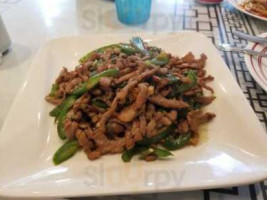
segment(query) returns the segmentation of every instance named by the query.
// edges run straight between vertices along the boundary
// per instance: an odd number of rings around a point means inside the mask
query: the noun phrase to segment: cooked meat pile
[[[205,54],[200,55],[200,58],[195,58],[191,52],[181,58],[167,53],[157,47],[151,47],[144,43],[145,52],[135,51],[127,54],[117,47],[112,45],[103,49],[94,51],[76,67],[74,71],[69,71],[64,67],[52,87],[51,93],[46,97],[47,101],[57,105],[57,108],[61,108],[77,89],[81,88],[82,84],[101,73],[111,69],[117,69],[118,73],[113,76],[104,76],[100,78],[96,85],[85,92],[75,96],[73,103],[65,110],[66,116],[57,114],[58,126],[58,132],[63,131],[68,141],[77,141],[91,161],[105,154],[128,153],[138,146],[146,150],[150,149],[149,153],[143,154],[143,159],[149,161],[154,160],[161,156],[150,150],[159,146],[168,147],[168,143],[164,144],[167,138],[162,136],[165,131],[174,142],[182,136],[190,136],[184,144],[196,145],[199,140],[198,130],[200,125],[214,118],[215,114],[201,111],[202,106],[208,105],[215,99],[212,88],[207,85],[214,78],[206,73],[205,66],[207,58]],[[208,96],[204,96],[203,90],[208,90]],[[137,47],[128,44],[132,50]],[[165,130],[172,127],[171,132]],[[137,150],[134,154],[143,152]],[[157,141],[157,136],[161,137]],[[146,141],[146,145],[141,146]]]
[[[267,0],[248,0],[244,1],[241,5],[241,7],[242,7],[247,11],[263,17],[267,17]]]

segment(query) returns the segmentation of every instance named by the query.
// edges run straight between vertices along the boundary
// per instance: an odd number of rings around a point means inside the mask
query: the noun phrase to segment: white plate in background
[[[260,57],[248,55],[245,54],[245,62],[248,69],[250,73],[256,82],[267,92],[267,58]],[[249,43],[247,46],[247,48],[253,50],[261,52],[267,54],[267,44],[262,44],[250,42]],[[264,33],[259,36],[261,37],[266,37],[267,39],[267,33]]]
[[[246,1],[244,0],[227,0],[230,4],[240,11],[246,14],[251,16],[262,20],[267,21],[267,17],[260,16],[247,11],[241,7],[240,8],[240,4],[242,4],[242,2]]]
[[[53,40],[47,43],[40,51],[32,64],[30,73],[24,86],[18,95],[4,124],[0,136],[0,196],[27,197],[66,197],[110,195],[192,190],[230,186],[252,183],[267,178],[267,136],[256,116],[220,55],[208,38],[196,32],[179,32],[179,33],[159,35],[139,35],[152,45],[158,46],[175,55],[181,56],[191,51],[198,56],[204,52],[208,57],[206,71],[216,78],[212,84],[217,98],[212,104],[208,106],[207,110],[216,113],[216,118],[201,130],[202,142],[195,147],[187,147],[174,152],[175,156],[168,160],[151,162],[144,162],[135,158],[129,163],[123,163],[119,155],[108,155],[94,161],[89,161],[82,151],[69,160],[56,167],[52,162],[52,157],[54,153],[62,143],[57,134],[53,118],[49,116],[49,112],[53,107],[44,100],[45,95],[49,92],[51,85],[60,71],[62,66],[72,69],[78,63],[78,59],[87,52],[106,44],[129,41],[130,35],[91,35],[84,37],[72,37]]]

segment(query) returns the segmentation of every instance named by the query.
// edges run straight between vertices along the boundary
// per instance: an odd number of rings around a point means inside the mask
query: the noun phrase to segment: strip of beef
[[[100,83],[99,81],[100,86],[105,87],[103,88],[108,88],[110,86],[112,79],[112,78],[107,77],[103,77],[100,79]]]
[[[69,77],[71,76],[67,69],[68,68],[63,67],[63,68],[60,73],[57,79],[56,78],[56,83],[59,84],[63,82],[65,82],[71,79],[73,77]]]
[[[151,76],[158,71],[158,68],[153,68],[153,69],[146,71],[139,75],[135,78],[133,80],[129,80],[128,84],[121,90],[119,91],[117,95],[120,100],[125,100],[125,99],[127,96],[129,92],[129,90],[130,90],[135,87],[138,83],[142,81],[142,80]]]
[[[204,105],[208,105],[208,104],[212,103],[212,101],[216,98],[213,96],[202,96],[198,97],[194,100],[197,100],[195,101]]]
[[[209,82],[214,80],[214,77],[210,75],[208,75],[208,76],[203,78],[203,79],[205,82]]]
[[[191,130],[196,133],[198,132],[198,129],[201,124],[208,122],[213,119],[216,115],[213,113],[208,113],[210,112],[204,113],[202,112],[204,111],[198,110],[194,110],[196,111],[192,111],[188,113],[187,118],[188,123],[190,127],[190,131]]]
[[[159,123],[165,126],[169,126],[172,122],[168,117],[162,116],[164,117],[160,118]]]
[[[145,116],[147,120],[150,120],[153,116],[155,112],[155,106],[152,104],[148,103],[147,109],[145,113]]]
[[[189,126],[187,121],[185,120],[183,120],[179,122],[178,127],[178,133],[179,133],[183,134],[188,132],[189,130]]]
[[[168,84],[169,82],[170,81],[166,78],[160,78],[159,76],[153,75],[152,77],[153,81],[157,84],[157,88],[158,90],[162,88]]]
[[[92,160],[97,158],[99,157],[103,154],[110,153],[119,153],[123,151],[125,146],[125,138],[119,138],[115,140],[111,140],[107,138],[107,137],[101,129],[97,129],[94,131],[88,129],[87,135],[88,139],[91,139],[95,144],[95,150],[90,151],[92,152],[87,152],[87,154],[88,158]]]
[[[205,79],[206,74],[206,70],[204,69],[199,69],[197,74],[199,78],[201,78]]]
[[[191,63],[195,61],[195,56],[191,53],[193,52],[191,52],[187,53],[183,58],[182,56],[181,60],[183,63],[185,62],[186,63]]]
[[[135,87],[138,83],[138,81],[136,80],[130,80],[126,86],[120,90],[117,94],[118,98],[123,101],[127,96],[130,90]]]
[[[178,112],[175,110],[171,110],[170,112],[166,113],[166,116],[173,122],[175,122],[176,121]]]
[[[187,108],[189,107],[188,103],[185,102],[181,100],[172,99],[168,99],[164,97],[160,94],[155,94],[157,95],[154,95],[148,98],[150,102],[163,107],[166,108],[174,108],[176,109]]]
[[[125,138],[119,138],[114,140],[108,139],[104,133],[101,130],[97,129],[97,130],[88,135],[88,138],[93,141],[94,141],[96,149],[91,152],[90,151],[87,155],[89,159],[95,159],[99,157],[103,154],[112,153],[119,153],[123,151],[125,146]],[[96,153],[97,152],[99,153]]]
[[[206,63],[207,57],[203,52],[200,56],[200,58],[196,60],[196,62],[200,68],[204,68],[204,67]]]
[[[111,117],[113,113],[115,113],[118,103],[118,99],[119,98],[115,97],[109,109],[102,115],[100,120],[96,125],[101,132],[105,132],[105,125],[107,120]]]
[[[76,86],[77,86],[84,81],[80,78],[75,78],[73,79],[67,83],[66,82],[65,88],[65,92],[68,94],[70,94]]]
[[[122,70],[121,69],[119,74],[118,77],[119,78],[127,74],[132,72],[133,70],[134,72],[134,68],[126,68]],[[119,67],[118,66],[118,68],[119,68]]]
[[[94,160],[100,157],[101,157],[102,153],[100,151],[94,150],[96,151],[85,151],[89,160]]]
[[[146,101],[147,97],[147,95],[148,89],[146,84],[144,83],[138,84],[139,92],[135,101],[133,104],[125,108],[119,113],[118,112],[117,118],[122,121],[125,122],[129,122],[133,120],[136,116],[138,112],[138,111]]]
[[[170,59],[169,63],[168,63],[170,67],[175,67],[180,60],[178,57],[174,57],[170,58]]]
[[[202,79],[198,79],[198,82],[197,80],[199,87],[200,85],[203,89],[204,88],[212,93],[214,93],[214,91],[211,87],[206,85],[206,82]]]
[[[157,156],[153,154],[148,154],[150,155],[146,155],[144,158],[145,161],[149,162],[157,160],[158,157]]]
[[[129,73],[124,75],[125,76],[122,76],[114,81],[116,82],[114,83],[118,84],[123,83],[121,82],[127,81],[131,78],[137,75],[138,74],[138,70],[136,70],[134,71]]]
[[[83,130],[79,129],[77,129],[75,133],[75,135],[79,143],[87,153],[90,152],[93,147],[93,143],[89,140],[88,140],[87,136]]]
[[[207,112],[208,113],[202,113],[204,112],[200,110],[196,110],[188,113],[187,118],[188,123],[191,131],[192,131],[192,137],[190,139],[190,144],[192,145],[196,145],[199,141],[199,135],[198,130],[200,125],[204,123],[208,122],[214,118],[216,114]]]
[[[133,138],[131,130],[126,130],[125,135],[125,145],[126,149],[132,149],[134,147],[135,143],[134,139]]]
[[[134,120],[131,131],[131,133],[133,137],[133,139],[135,142],[138,141],[142,140],[143,138],[142,134],[140,130],[140,123],[139,119],[135,119],[137,120]]]
[[[115,140],[110,140],[103,145],[102,145],[98,147],[98,151],[102,152],[100,153],[103,154],[111,153],[112,154],[119,153],[123,152],[123,151],[125,148],[125,138],[119,138]]]
[[[171,93],[172,89],[173,88],[169,87],[165,88],[167,87],[163,88],[160,92],[160,94],[164,97],[165,97]]]
[[[45,97],[46,101],[47,101],[55,105],[59,105],[61,102],[62,104],[62,102],[64,99],[55,98],[48,95],[48,96]]]
[[[91,97],[92,96],[88,93],[86,93],[80,97],[74,104],[73,108],[74,112],[76,112],[81,109],[82,111],[83,109],[84,111],[85,107],[89,107],[87,106],[90,101]]]
[[[140,126],[140,133],[144,136],[146,134],[146,130],[147,122],[146,118],[144,114],[143,114],[139,116]]]
[[[191,96],[197,94],[197,93],[202,92],[202,88],[198,87],[195,87],[189,90],[184,92],[183,95],[186,96]]]
[[[201,55],[199,59],[195,59],[194,55],[190,52],[189,53],[185,55],[175,67],[177,67],[181,69],[182,68],[196,69],[201,70],[204,68],[207,58],[208,57],[204,54],[201,54]]]
[[[153,117],[148,123],[146,128],[146,132],[147,132],[146,136],[150,138],[151,137],[156,135],[157,133],[156,128],[155,130],[157,123],[156,125],[156,121]]]
[[[76,122],[69,119],[67,119],[64,124],[64,128],[66,135],[69,140],[73,140],[75,137],[75,133],[79,126],[80,125]]]
[[[109,123],[108,121],[107,128],[107,132],[112,136],[119,136],[119,134],[123,133],[125,131],[125,127],[122,125],[116,122],[112,121],[110,121]]]

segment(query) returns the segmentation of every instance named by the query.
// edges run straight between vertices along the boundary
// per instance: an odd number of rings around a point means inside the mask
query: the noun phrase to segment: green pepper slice
[[[72,140],[74,141],[69,141],[61,146],[56,152],[53,157],[53,161],[55,165],[57,165],[65,161],[70,158],[77,152],[79,148],[79,144],[77,140]]]

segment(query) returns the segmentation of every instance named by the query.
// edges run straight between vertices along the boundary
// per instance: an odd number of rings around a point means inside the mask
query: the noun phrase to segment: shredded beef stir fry
[[[53,160],[55,164],[59,164],[74,155],[76,151],[82,148],[90,160],[96,159],[105,154],[111,154],[122,153],[122,160],[128,163],[134,155],[139,154],[141,159],[151,161],[172,155],[170,151],[178,149],[186,145],[196,145],[199,140],[199,126],[213,119],[215,114],[201,111],[202,107],[211,103],[214,99],[213,90],[208,84],[214,78],[206,73],[205,66],[207,58],[204,53],[198,59],[190,52],[182,58],[174,56],[158,48],[149,46],[138,37],[133,37],[130,44],[115,44],[106,46],[89,53],[80,59],[80,65],[76,67],[74,71],[69,71],[64,67],[52,87],[50,94],[46,97],[47,101],[57,106],[49,113],[56,119],[59,138],[67,141],[55,154]],[[208,90],[208,96],[204,96],[203,90]]]
[[[263,17],[267,17],[267,0],[245,0],[241,5],[241,7],[245,9],[245,10],[249,12]]]

